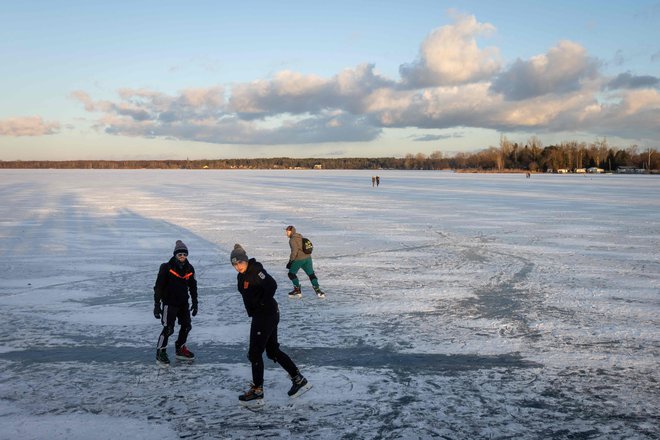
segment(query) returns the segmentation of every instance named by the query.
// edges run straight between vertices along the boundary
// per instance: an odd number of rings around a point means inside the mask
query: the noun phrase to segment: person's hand
[[[193,303],[190,309],[191,313],[193,317],[197,315],[198,311],[198,305],[197,303]]]
[[[161,319],[161,309],[160,304],[156,303],[154,306],[153,313],[155,318],[157,319]]]
[[[290,269],[292,265],[292,261],[289,261],[286,266],[286,269]]]

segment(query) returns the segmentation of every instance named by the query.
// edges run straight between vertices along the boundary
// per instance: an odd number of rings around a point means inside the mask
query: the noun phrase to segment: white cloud
[[[496,48],[480,49],[477,45],[476,36],[492,33],[496,29],[491,24],[478,22],[474,16],[456,15],[454,24],[441,27],[430,34],[422,44],[418,60],[409,64],[405,64],[400,67],[400,73],[404,83],[411,88],[464,84],[488,79],[500,69],[499,52]]]
[[[60,129],[60,124],[57,122],[45,122],[41,117],[35,116],[30,117],[18,117],[0,120],[0,136],[13,136],[17,137],[24,136],[35,136],[50,135],[58,133]]]
[[[568,41],[563,41],[545,54],[536,56],[527,61],[518,60],[506,71],[501,74],[493,81],[491,90],[496,93],[500,93],[510,100],[523,100],[547,94],[558,94],[572,92],[580,89],[582,81],[594,78],[598,72],[598,62],[588,56],[585,49],[578,44]]]
[[[594,130],[597,136],[619,131],[632,133],[637,137],[658,138],[660,128],[657,77],[624,73],[612,79],[599,76],[599,61],[589,56],[585,48],[574,42],[562,41],[545,53],[524,60],[518,59],[505,71],[501,71],[496,49],[481,50],[477,45],[475,37],[494,31],[493,25],[480,23],[473,16],[457,16],[454,23],[432,32],[422,45],[418,61],[401,67],[401,80],[393,80],[380,75],[373,64],[366,63],[344,70],[329,78],[290,71],[277,72],[272,78],[234,85],[226,91],[223,87],[191,88],[172,95],[145,89],[120,89],[116,100],[95,101],[85,92],[79,91],[72,94],[88,111],[101,113],[95,128],[115,135],[168,138],[223,144],[259,144],[266,145],[372,141],[386,128],[407,128],[438,129],[469,127],[507,131],[562,132]]]
[[[349,141],[371,141],[379,135],[380,129],[369,124],[366,117],[339,111],[319,111],[316,115],[302,114],[296,116],[277,113],[276,117],[264,116],[258,119],[252,118],[242,118],[239,113],[225,113],[223,101],[216,99],[218,91],[214,90],[197,90],[193,93],[186,92],[176,96],[168,96],[148,91],[121,91],[120,101],[109,106],[107,102],[94,103],[83,99],[86,108],[103,109],[104,113],[95,127],[110,134],[123,136],[156,137],[223,144],[262,144],[266,145],[315,143]]]
[[[313,75],[304,75],[288,71],[280,72],[270,81],[262,80],[233,87],[230,101],[231,109],[245,118],[258,118],[285,113],[297,114],[316,113],[330,109],[339,109],[355,113],[363,112],[363,101],[370,93],[381,88],[394,87],[395,83],[377,74],[372,64],[364,64],[352,69],[346,69],[331,79],[326,79]]]
[[[660,127],[660,92],[655,89],[639,89],[637,90],[627,90],[619,91],[608,97],[608,100],[586,115],[582,123],[591,129],[608,135],[630,137],[634,139],[643,137],[658,138],[658,127]]]
[[[304,75],[289,71],[284,71],[275,75],[274,80],[262,80],[238,85],[233,88],[230,103],[233,111],[244,114],[252,114],[259,117],[283,112],[298,113],[321,110],[324,101],[323,97],[327,97],[329,92],[328,87],[329,81],[314,75]]]

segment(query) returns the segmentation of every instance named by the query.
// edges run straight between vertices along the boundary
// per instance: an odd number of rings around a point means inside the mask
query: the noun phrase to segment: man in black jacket
[[[264,367],[262,354],[265,350],[267,357],[280,364],[288,373],[292,381],[292,385],[287,394],[292,397],[297,397],[306,391],[311,387],[287,354],[280,350],[278,341],[277,328],[279,321],[279,307],[274,297],[277,287],[277,283],[265,270],[262,264],[253,258],[249,260],[245,251],[240,244],[236,244],[230,256],[231,263],[237,272],[237,284],[238,290],[241,294],[248,316],[252,318],[250,332],[250,342],[248,354],[248,358],[251,362],[253,383],[250,389],[239,397],[240,404],[259,405],[263,404],[263,397]]]
[[[178,318],[180,329],[175,345],[177,359],[186,360],[194,360],[194,355],[185,345],[189,333],[192,327],[191,322],[191,315],[196,316],[198,310],[197,287],[194,269],[187,259],[188,253],[188,248],[181,240],[177,240],[175,246],[172,257],[168,262],[161,264],[154,288],[154,317],[161,320],[163,328],[158,340],[156,358],[158,363],[162,365],[168,365],[169,361],[166,350],[169,336],[174,333],[175,322]],[[188,297],[192,299],[192,307],[189,308]]]

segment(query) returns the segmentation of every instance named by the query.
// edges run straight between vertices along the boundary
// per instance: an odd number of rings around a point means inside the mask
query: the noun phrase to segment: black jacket
[[[189,294],[192,301],[193,306],[197,306],[197,284],[193,267],[187,259],[182,266],[174,256],[166,263],[161,264],[154,288],[154,302],[158,304],[161,300],[164,305],[179,306],[187,305]]]
[[[278,305],[274,297],[277,287],[276,281],[266,272],[261,263],[257,262],[253,257],[248,262],[248,266],[245,273],[238,273],[237,277],[238,291],[241,293],[248,316],[262,316],[277,313]]]

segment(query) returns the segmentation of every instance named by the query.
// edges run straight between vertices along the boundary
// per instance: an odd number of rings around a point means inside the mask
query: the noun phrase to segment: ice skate
[[[293,290],[288,293],[289,298],[291,299],[300,298],[302,297],[301,288],[298,286],[294,286]]]
[[[176,349],[176,359],[181,360],[186,360],[191,361],[195,359],[195,355],[185,346],[187,345],[182,345],[182,346]]]
[[[308,383],[307,379],[300,374],[298,374],[292,378],[292,385],[289,391],[288,390],[288,395],[292,398],[296,398],[300,396],[310,389],[312,385]]]
[[[252,384],[249,390],[239,396],[239,401],[240,405],[253,408],[262,406],[264,403],[264,395],[262,386],[257,387]]]
[[[157,349],[156,360],[158,365],[163,366],[161,367],[166,367],[170,365],[170,362],[167,353],[165,349]]]
[[[321,287],[314,287],[314,289],[316,293],[318,298],[323,299],[325,298],[325,293],[319,288]]]

